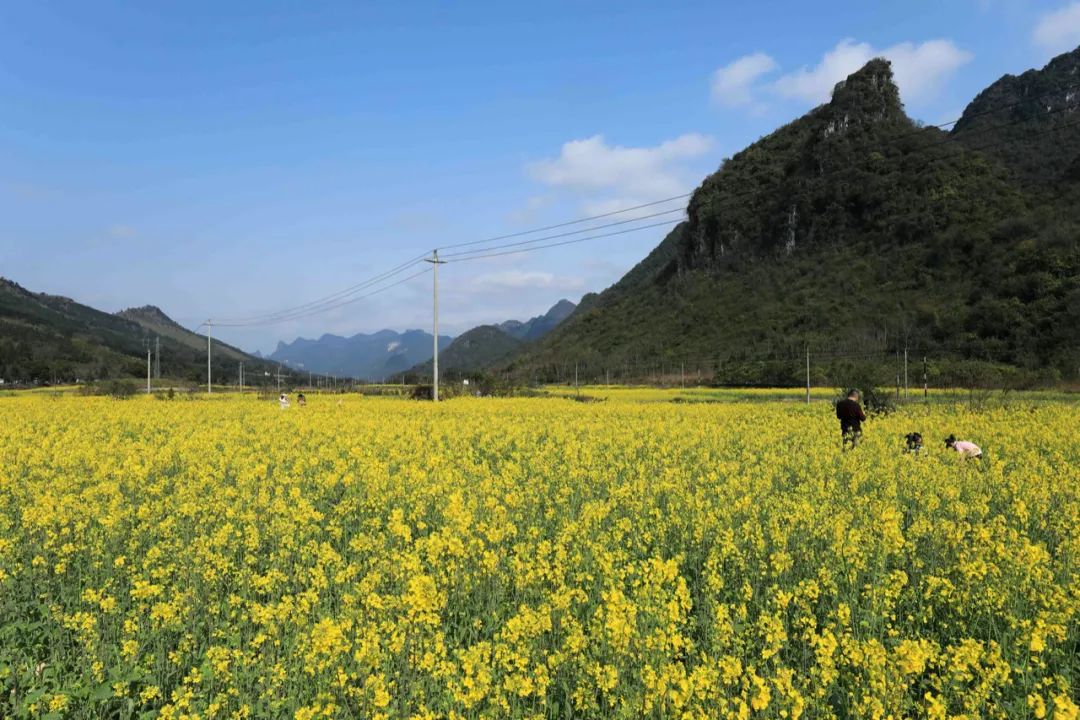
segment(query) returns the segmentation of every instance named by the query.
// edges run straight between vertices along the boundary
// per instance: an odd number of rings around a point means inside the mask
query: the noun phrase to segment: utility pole
[[[150,347],[149,340],[147,340],[147,391],[148,396],[151,392],[151,351]]]
[[[207,327],[207,377],[208,395],[212,393],[211,359],[211,344],[212,322],[209,318],[206,323]]]
[[[900,387],[900,368],[899,347],[897,344],[896,353],[896,399],[899,404],[901,398]]]
[[[905,401],[909,400],[909,388],[908,365],[908,348],[905,344],[904,353],[904,397]]]
[[[928,384],[927,363],[927,359],[925,355],[923,358],[923,373],[924,395],[924,401],[928,401]]]
[[[244,364],[242,360],[239,364],[239,388],[242,395],[244,391]]]
[[[438,268],[440,264],[445,264],[445,261],[439,260],[437,249],[433,249],[432,257],[425,260],[433,265],[433,391],[432,398],[434,402],[438,402],[438,367],[439,345],[438,320]]]
[[[683,360],[680,364],[680,383],[682,388],[685,388],[685,363]]]
[[[810,354],[809,347],[807,344],[806,349],[806,404],[810,405],[811,391],[810,366]]]
[[[279,362],[279,367],[276,375],[277,383],[277,389],[280,396],[281,389],[281,365]]]

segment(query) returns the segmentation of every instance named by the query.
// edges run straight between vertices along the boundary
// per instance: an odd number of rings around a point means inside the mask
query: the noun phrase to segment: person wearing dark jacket
[[[867,419],[859,403],[860,395],[858,390],[853,389],[848,392],[847,397],[836,404],[836,416],[839,420],[842,436],[842,448],[846,449],[849,443],[852,448],[856,447],[861,436],[861,423]]]

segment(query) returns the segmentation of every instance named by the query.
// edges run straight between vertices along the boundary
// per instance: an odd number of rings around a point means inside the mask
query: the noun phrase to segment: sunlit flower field
[[[317,397],[286,410],[249,396],[171,401],[38,396],[0,397],[0,717],[145,718],[1033,718],[1076,719],[1080,681],[1080,412],[1075,404],[1024,400],[976,412],[959,405],[913,406],[867,424],[863,446],[843,454],[829,401],[673,403],[660,398],[584,403],[562,398],[458,399],[436,405],[399,399]],[[940,439],[951,433],[982,445],[986,458],[970,462],[946,453]],[[916,429],[927,438],[922,456],[903,453],[903,435]]]

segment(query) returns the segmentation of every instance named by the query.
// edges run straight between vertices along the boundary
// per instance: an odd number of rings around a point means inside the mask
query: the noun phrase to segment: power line
[[[606,233],[573,240],[504,251],[504,249],[562,236],[556,235],[518,243],[511,243],[445,255],[451,263],[520,253],[578,243],[660,226],[674,224],[680,221],[670,221],[633,228],[618,232]],[[762,190],[756,188],[728,194],[719,200],[720,204],[759,194]],[[1016,141],[1012,138],[1005,140],[976,147],[964,147],[963,151],[980,153],[997,146],[1011,143]],[[950,137],[943,140],[911,150],[905,157],[942,145],[957,142],[956,138]],[[1004,128],[1027,121],[1027,118],[988,127],[969,133],[974,135]],[[1079,125],[1079,121],[1059,125],[1034,134],[1028,137],[1037,137]],[[633,221],[624,221],[590,228],[582,232],[593,231]],[[950,160],[957,157],[944,155],[928,159],[928,162]],[[851,172],[852,168],[844,168],[828,173],[824,173],[818,178],[845,172]],[[1070,108],[1048,111],[1048,114],[1062,112]]]
[[[528,230],[521,231],[479,240],[440,246],[440,250],[452,249],[509,239],[560,228],[616,215],[662,204],[673,201],[690,197],[693,192],[689,192],[678,195],[600,214]]]
[[[328,311],[400,284],[395,283],[373,293],[351,298],[357,293],[402,273],[421,262],[427,257],[426,253],[350,287],[319,299],[271,313],[244,318],[226,319],[213,324],[231,327],[278,323],[307,317]],[[535,245],[544,241],[619,226],[685,210],[685,208],[674,208],[642,216],[534,239],[479,248],[474,250],[444,255],[453,262],[520,253],[578,243],[673,224],[678,221],[655,223],[614,232],[598,234],[567,241]],[[691,197],[694,192],[689,192],[608,212],[554,224],[477,240],[440,246],[440,250],[477,246],[588,222]],[[1077,82],[1019,101],[965,116],[970,119],[997,113],[1036,101],[1080,86]],[[962,117],[944,123],[924,126],[885,140],[882,145],[892,144],[932,129],[943,129],[966,118]],[[1010,122],[989,126],[971,131],[968,137],[1026,122],[1028,118],[1021,118]],[[911,150],[907,156],[958,140],[955,136],[948,136],[937,142]],[[749,189],[741,193],[729,194],[723,200],[729,201],[760,193],[759,189]],[[1066,124],[1040,133],[1035,137],[1069,127],[1074,124]],[[966,149],[982,152],[1000,143]],[[1045,111],[1048,116],[1071,108],[1066,107]],[[417,275],[413,275],[400,282],[410,280]]]
[[[680,207],[611,223],[604,224],[599,226],[552,235],[485,248],[480,248],[470,251],[462,251],[442,255],[446,258],[465,256],[480,252],[484,252],[488,250],[529,245],[535,243],[608,228],[641,221],[675,213],[685,212],[685,208]]]
[[[297,313],[305,313],[309,310],[333,303],[397,275],[420,263],[426,257],[425,253],[368,279],[337,292],[319,299],[304,304],[270,313],[242,318],[227,318],[214,324],[226,325],[232,323],[259,323],[271,320],[284,320],[293,319],[291,316]]]
[[[456,258],[445,262],[459,262],[529,252],[537,250],[579,243],[658,227],[672,225],[682,222],[682,220],[670,220],[627,229],[543,245],[488,253]],[[484,253],[487,249],[483,249],[474,252]]]
[[[367,293],[349,298],[330,306],[317,308],[304,314],[292,315],[283,319],[277,318],[266,320],[250,322],[224,322],[214,321],[212,325],[223,327],[246,327],[268,325],[308,317],[352,304],[361,300],[383,292],[432,271],[428,268],[395,282]]]

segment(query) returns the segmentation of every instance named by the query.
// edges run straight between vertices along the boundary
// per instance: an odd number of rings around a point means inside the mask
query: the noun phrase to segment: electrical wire
[[[427,254],[425,253],[386,271],[354,285],[322,298],[290,308],[283,309],[273,313],[240,318],[226,318],[219,321],[214,321],[214,325],[220,324],[257,322],[276,318],[289,319],[289,316],[298,312],[302,313],[314,308],[333,303],[402,273],[423,261]]]
[[[226,318],[211,324],[226,327],[235,327],[259,324],[270,324],[303,318],[331,310],[353,301],[352,296],[402,273],[421,262],[427,257],[426,253],[335,293],[300,305],[270,313],[242,318]],[[615,227],[685,210],[680,207],[643,216],[518,242],[495,245],[447,255],[451,262],[494,257],[562,246],[673,224],[679,221],[656,223],[614,232],[598,234],[567,241],[535,245],[553,239]],[[522,231],[495,236],[484,239],[440,246],[439,250],[472,247],[580,224],[691,197],[693,191],[612,211]],[[995,114],[1079,87],[1077,82],[1019,101],[966,116],[968,120],[987,115]],[[890,144],[932,129],[943,129],[966,118],[962,117],[947,122],[924,126],[889,139],[884,144]],[[1028,121],[1027,117],[1005,123],[972,130],[967,136],[976,135]],[[960,140],[949,135],[938,142],[913,149],[908,155]],[[761,192],[755,189],[726,196],[725,202]],[[981,153],[997,144],[967,149]],[[1045,131],[1039,135],[1073,126],[1068,124]],[[1068,106],[1048,111],[1047,115],[1067,110]],[[401,283],[395,283],[375,292],[380,292]],[[353,299],[357,300],[375,293],[369,293]],[[413,274],[401,282],[417,276]]]
[[[602,238],[610,237],[653,228],[672,225],[682,222],[681,220],[669,220],[639,227],[629,228],[617,231],[538,246],[508,250],[447,260],[446,263],[452,263],[529,252],[537,250],[579,243]]]
[[[273,319],[261,321],[237,323],[212,321],[213,327],[247,327],[269,325],[287,321],[305,318],[352,304],[361,300],[378,294],[423,275],[432,272],[431,268],[427,268],[395,282],[364,294],[355,296],[331,306],[318,308],[304,314],[294,315],[284,319]]]
[[[675,213],[684,213],[686,208],[680,207],[606,224],[600,226],[546,236],[538,238],[495,246],[490,248],[480,248],[476,250],[451,253],[440,256],[440,258],[451,258],[470,255],[474,253],[495,249],[523,246],[548,240],[556,239],[572,235],[604,229],[642,221]]]
[[[504,249],[534,242],[538,242],[560,236],[551,236],[518,243],[513,243],[448,254],[449,262],[458,262],[527,252],[624,234],[630,232],[672,224],[679,221],[669,221],[612,233],[605,233],[574,240],[504,251]],[[722,203],[727,203],[758,194],[762,191],[756,188],[729,194],[720,199]],[[963,152],[983,152],[994,147],[1015,142],[1015,138],[975,147],[964,147]],[[1011,122],[992,126],[971,132],[971,136],[997,130],[1027,121],[1025,118]],[[928,149],[956,142],[956,138],[947,138],[942,142],[938,142],[917,148],[906,154],[905,158]],[[1058,125],[1028,137],[1037,137],[1078,125],[1080,121]],[[934,162],[954,159],[956,155],[932,157],[928,162]],[[592,231],[633,221],[625,221],[591,228],[583,232]],[[843,168],[835,173],[850,172],[850,168]],[[1061,112],[1070,108],[1061,108],[1047,114]]]

